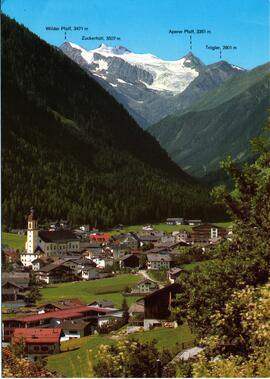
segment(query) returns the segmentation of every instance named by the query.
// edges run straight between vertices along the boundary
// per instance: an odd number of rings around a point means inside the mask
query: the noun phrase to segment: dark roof
[[[73,307],[78,306],[85,305],[80,301],[81,300],[76,298],[74,299],[67,299],[55,302],[46,303],[41,306],[43,307],[47,307],[50,305],[54,306],[56,308],[60,309],[64,309],[75,308]]]
[[[31,262],[33,263],[31,264],[35,264],[39,262],[43,264],[44,265],[47,263],[43,262],[45,261],[39,258],[37,258]]]
[[[121,258],[120,257],[120,261],[126,260],[127,259],[133,256],[137,257],[136,256],[132,254],[128,254],[126,255]]]
[[[164,261],[168,262],[172,261],[172,259],[170,255],[166,254],[147,254],[147,257],[148,261],[154,262],[155,261]]]
[[[30,274],[29,273],[21,272],[3,272],[1,278],[2,283],[8,282],[16,284],[17,286],[24,287],[28,287],[30,278]]]
[[[113,308],[114,306],[113,302],[112,301],[103,300],[99,301],[95,301],[87,305],[90,306],[94,306],[94,304],[98,304],[96,305],[102,308]]]
[[[45,266],[40,269],[40,272],[48,272],[52,271],[57,268],[63,265],[66,261],[61,259],[59,259],[59,260],[49,264]],[[62,266],[65,267],[67,269],[68,269],[70,268],[66,266]]]
[[[44,254],[45,254],[43,250],[42,250],[40,246],[37,246],[34,252],[35,253],[40,252]]]
[[[63,230],[51,231],[47,231],[43,230],[45,231],[39,231],[39,237],[45,242],[63,242],[74,241],[78,241],[78,240],[75,234],[69,230]]]
[[[58,327],[62,328],[64,330],[70,330],[74,329],[79,330],[83,330],[88,324],[89,326],[89,322],[88,322],[81,320],[65,320],[61,322]]]
[[[152,297],[155,297],[158,293],[158,295],[164,292],[166,293],[168,291],[176,289],[176,290],[180,290],[181,288],[180,284],[176,283],[173,283],[173,284],[166,286],[151,293],[143,297],[143,300],[148,299]]]
[[[168,253],[169,249],[168,247],[156,247],[152,249],[146,251],[147,255],[148,254],[154,253],[153,254],[165,252]]]
[[[132,287],[133,289],[133,287],[137,287],[139,285],[144,283],[148,283],[148,282],[156,284],[158,288],[158,284],[154,281],[149,279],[145,279],[141,281]]]
[[[13,285],[13,286],[18,288],[19,289],[23,288],[11,280],[7,280],[3,282],[2,281],[2,286],[3,288],[6,284],[10,284]],[[4,293],[4,290],[10,290],[8,289],[3,289],[2,287],[2,293]],[[14,292],[14,289],[9,289],[13,292]]]
[[[161,237],[159,236],[154,236],[152,235],[148,236],[150,235],[144,236],[145,235],[140,235],[138,236],[141,241],[143,241],[148,242],[146,241],[152,242],[150,241],[154,242],[156,241]]]
[[[170,274],[173,275],[177,274],[184,271],[183,269],[175,267],[174,269],[173,267],[170,271]]]

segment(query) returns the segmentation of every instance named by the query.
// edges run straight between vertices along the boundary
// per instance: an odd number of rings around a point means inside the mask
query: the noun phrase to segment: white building
[[[35,259],[39,258],[43,255],[48,256],[62,256],[69,252],[80,252],[80,242],[74,233],[69,230],[65,230],[63,229],[51,231],[43,230],[38,230],[38,221],[33,206],[28,217],[27,240],[25,246],[25,253],[21,254],[21,261],[24,266],[30,266]]]

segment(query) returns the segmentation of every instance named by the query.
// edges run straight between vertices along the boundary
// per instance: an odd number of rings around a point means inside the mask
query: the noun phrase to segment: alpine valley
[[[2,105],[2,120],[3,124],[2,173],[3,184],[2,191],[2,221],[6,226],[21,227],[25,224],[24,211],[34,204],[38,208],[41,221],[50,218],[67,218],[73,223],[84,222],[101,227],[113,226],[117,223],[131,224],[157,221],[178,213],[187,217],[218,218],[219,211],[213,204],[206,189],[178,167],[148,132],[139,127],[126,110],[91,77],[58,49],[41,40],[27,29],[3,15],[2,20],[2,68],[5,73],[2,82],[2,91],[4,95]],[[196,76],[195,71],[189,67],[190,75]],[[138,69],[137,76],[147,75]]]
[[[110,47],[104,44],[93,50],[87,50],[71,42],[67,42],[59,46],[61,50],[94,78],[125,107],[142,128],[146,128],[160,143],[167,151],[170,157],[187,172],[194,176],[203,177],[205,181],[211,185],[226,181],[226,175],[220,171],[220,161],[230,154],[241,162],[253,159],[249,152],[249,141],[260,133],[262,125],[266,121],[269,104],[269,63],[249,71],[224,61],[220,61],[206,66],[201,60],[190,52],[186,56],[174,61],[163,60],[151,54],[140,54],[134,53],[122,46]]]

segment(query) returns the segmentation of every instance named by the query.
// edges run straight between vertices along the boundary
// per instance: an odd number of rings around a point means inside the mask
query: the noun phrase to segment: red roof
[[[6,255],[14,258],[18,256],[18,253],[17,252],[13,250],[8,250],[10,251],[5,251],[4,254]]]
[[[92,234],[94,235],[90,235],[90,239],[97,240],[107,240],[111,239],[111,235],[107,234],[94,234],[96,235]]]
[[[111,309],[104,308],[100,308],[88,306],[80,306],[78,307],[61,310],[48,312],[40,314],[26,316],[17,318],[12,320],[24,322],[31,322],[49,319],[55,318],[59,319],[63,319],[81,317],[84,312],[93,311],[95,311],[106,314],[106,313],[111,312]]]
[[[13,341],[15,342],[19,342],[21,338],[23,338],[26,344],[35,343],[59,343],[62,330],[61,328],[16,328],[15,330],[14,328]]]

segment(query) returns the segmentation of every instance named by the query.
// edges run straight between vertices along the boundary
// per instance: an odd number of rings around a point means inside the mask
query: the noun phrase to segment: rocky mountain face
[[[250,139],[257,136],[261,132],[261,128],[267,118],[267,113],[270,106],[269,92],[270,82],[270,62],[226,81],[213,91],[208,93],[190,107],[183,112],[179,111],[165,118],[155,125],[149,128],[149,132],[153,134],[168,152],[172,159],[191,175],[200,177],[207,176],[212,183],[219,178],[220,161],[230,154],[233,158],[243,162],[251,159],[249,144]],[[191,83],[190,87],[195,85],[200,79],[200,76]]]
[[[93,77],[124,106],[135,119],[141,127],[146,128],[172,113],[178,110],[183,110],[199,99],[202,95],[215,88],[228,79],[244,72],[241,68],[229,64],[223,61],[210,65],[204,65],[202,61],[191,53],[178,60],[172,61],[163,60],[151,54],[136,54],[131,52],[126,48],[122,46],[110,47],[103,44],[98,48],[88,51],[73,43],[67,42],[59,47],[65,54],[85,70]]]

